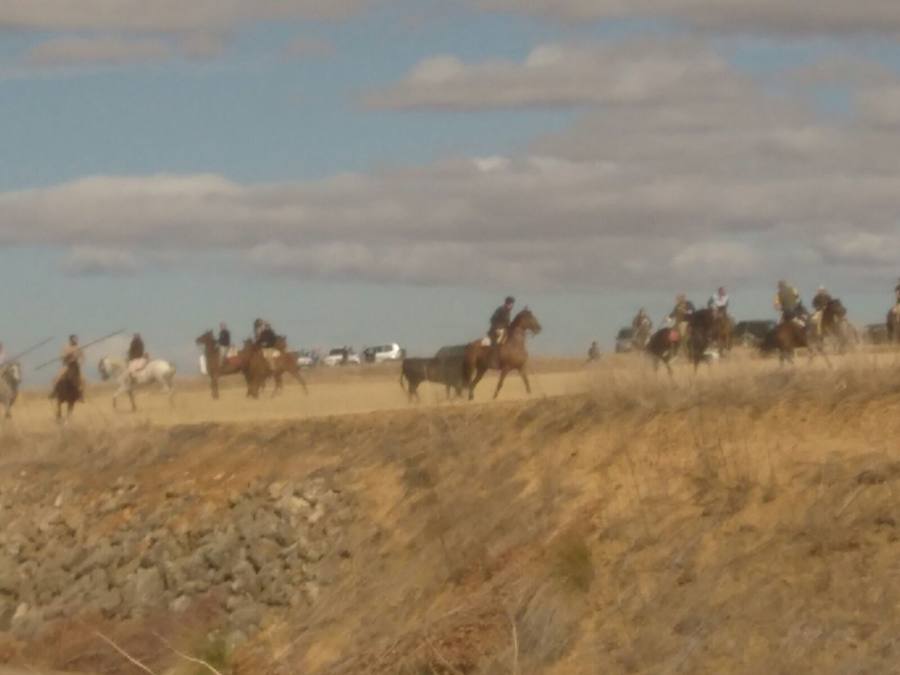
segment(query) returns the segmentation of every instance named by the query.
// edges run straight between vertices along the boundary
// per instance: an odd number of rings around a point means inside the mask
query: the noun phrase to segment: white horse
[[[113,407],[116,408],[117,400],[120,395],[127,394],[131,403],[132,411],[137,411],[134,396],[134,389],[148,385],[159,384],[163,392],[167,394],[171,403],[174,392],[174,379],[177,369],[167,361],[157,359],[149,361],[145,367],[134,372],[130,371],[125,361],[115,357],[106,356],[101,359],[98,365],[98,369],[102,380],[106,381],[117,377],[119,386],[113,395]]]
[[[11,409],[18,396],[18,392],[21,381],[21,368],[18,363],[14,362],[0,366],[0,406],[5,407],[5,419],[11,418]]]

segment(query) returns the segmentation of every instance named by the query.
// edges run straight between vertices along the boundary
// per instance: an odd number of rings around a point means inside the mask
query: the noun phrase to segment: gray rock
[[[141,610],[158,607],[164,599],[165,587],[163,576],[157,568],[137,569],[130,578],[125,587],[125,599],[130,608]]]
[[[10,629],[13,634],[19,637],[27,637],[35,635],[38,631],[43,621],[43,616],[40,610],[25,603],[21,603],[17,608],[10,621]]]
[[[177,613],[183,613],[189,609],[191,604],[191,600],[188,596],[181,595],[171,602],[169,606],[170,611]]]

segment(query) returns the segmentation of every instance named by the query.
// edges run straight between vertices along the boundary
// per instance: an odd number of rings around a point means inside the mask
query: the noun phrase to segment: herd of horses
[[[448,398],[453,389],[459,395],[467,389],[469,401],[474,398],[475,389],[489,370],[500,371],[493,398],[498,396],[509,373],[518,372],[529,394],[527,337],[542,332],[541,324],[530,309],[524,308],[511,322],[504,342],[495,346],[482,339],[460,346],[444,348],[432,359],[406,358],[401,367],[401,387],[406,381],[409,400],[418,399],[418,387],[424,380],[446,384]],[[275,356],[268,355],[251,340],[245,341],[241,349],[230,355],[223,354],[212,331],[206,331],[194,341],[202,348],[212,398],[218,400],[220,381],[223,377],[242,376],[245,381],[247,398],[258,399],[270,380],[274,383],[273,397],[283,389],[285,375],[291,375],[308,394],[307,384],[301,374],[297,353],[289,350],[284,336],[277,339]],[[733,347],[733,325],[730,318],[711,309],[700,309],[686,319],[686,331],[667,326],[645,337],[641,348],[652,358],[656,370],[662,364],[672,374],[670,362],[678,355],[685,355],[695,368],[708,359],[711,350],[720,355],[726,355]],[[782,363],[792,363],[796,350],[806,348],[811,359],[820,354],[828,362],[825,344],[832,337],[842,350],[848,341],[846,311],[839,300],[833,300],[823,311],[820,322],[783,320],[758,344],[763,353],[777,352]],[[137,409],[134,393],[140,387],[156,384],[173,400],[175,368],[166,361],[153,360],[140,370],[132,372],[123,360],[105,356],[97,366],[103,380],[117,380],[118,386],[113,395],[113,407],[120,396],[128,396],[133,412]],[[56,403],[57,420],[68,419],[82,395],[80,364],[72,361],[55,384],[51,397]],[[8,419],[21,382],[21,368],[16,362],[0,368],[0,403]],[[900,337],[900,313],[889,315],[890,334]]]

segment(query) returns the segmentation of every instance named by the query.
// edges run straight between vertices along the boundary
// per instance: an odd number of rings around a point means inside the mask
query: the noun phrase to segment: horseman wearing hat
[[[79,345],[78,337],[74,334],[69,336],[69,340],[62,350],[61,357],[62,366],[54,379],[51,391],[50,398],[54,398],[54,393],[58,384],[67,374],[69,367],[72,363],[78,363],[79,367],[79,401],[84,401],[85,381],[80,367],[83,363],[84,359],[84,354]]]
[[[832,297],[828,292],[824,285],[819,285],[817,292],[812,301],[813,312],[812,319],[816,328],[817,334],[822,335],[822,324],[824,316],[824,311],[832,301]]]
[[[499,348],[506,340],[507,334],[512,318],[512,311],[516,300],[512,296],[508,296],[502,305],[495,310],[490,319],[490,325],[488,333],[493,361],[499,361]]]
[[[784,280],[779,280],[774,302],[774,306],[777,311],[781,312],[782,316],[782,322],[786,323],[792,321],[803,327],[805,326],[806,312],[797,289]]]

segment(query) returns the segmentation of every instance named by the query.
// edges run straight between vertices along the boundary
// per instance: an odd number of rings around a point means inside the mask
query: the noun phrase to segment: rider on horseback
[[[275,362],[282,354],[277,348],[278,337],[271,325],[267,322],[263,322],[256,339],[256,346],[261,349],[263,356],[269,364],[269,366],[274,368]]]
[[[822,335],[822,325],[824,316],[824,312],[833,299],[826,289],[824,285],[819,285],[817,292],[812,301],[812,305],[814,312],[811,318],[816,328],[817,334]]]
[[[708,308],[712,310],[716,318],[720,317],[725,317],[728,315],[729,297],[724,287],[719,287],[716,293],[708,300]]]
[[[488,336],[490,340],[491,354],[491,359],[494,363],[499,360],[499,348],[505,341],[512,318],[512,311],[516,300],[512,296],[508,296],[505,300],[503,305],[499,306],[491,316]]]
[[[69,336],[68,342],[64,347],[61,354],[62,365],[53,382],[50,396],[51,400],[55,395],[55,391],[58,385],[67,374],[70,366],[74,363],[79,364],[78,400],[84,402],[85,381],[82,373],[80,367],[84,360],[84,355],[78,343],[78,337],[74,334]]]
[[[782,313],[782,322],[786,322],[793,321],[802,327],[806,325],[807,314],[800,298],[800,295],[796,288],[787,283],[785,280],[779,280],[778,287],[774,302],[774,308]]]
[[[680,339],[684,339],[687,335],[690,319],[695,311],[695,305],[689,301],[684,293],[679,293],[676,297],[676,304],[672,311],[668,317],[673,324],[675,329],[678,333]]]
[[[643,306],[632,320],[631,329],[632,327],[632,337],[634,345],[638,348],[643,349],[652,332],[653,323]]]
[[[217,340],[217,343],[219,347],[221,358],[227,358],[233,355],[232,351],[231,334],[225,323],[221,321],[219,328],[220,328]]]
[[[139,333],[135,333],[130,344],[127,355],[128,365],[128,370],[129,374],[133,375],[145,368],[149,361],[145,348],[144,343]]]

